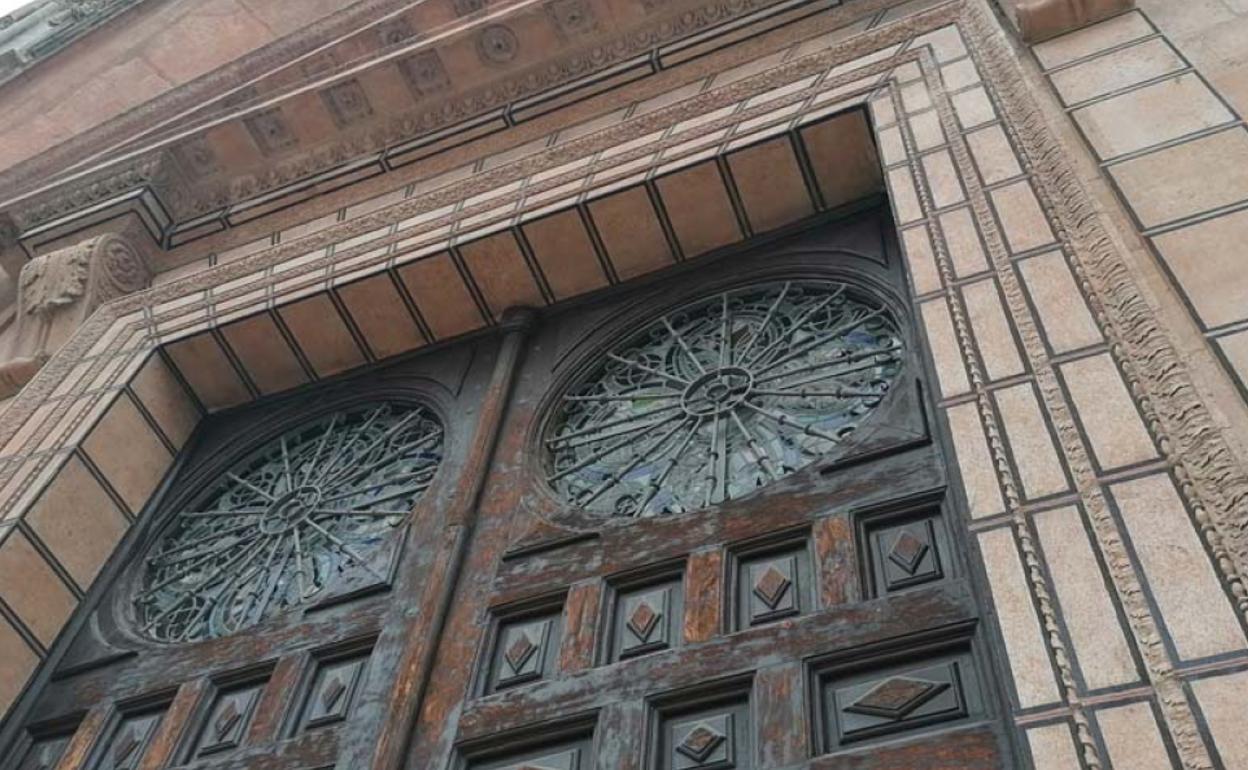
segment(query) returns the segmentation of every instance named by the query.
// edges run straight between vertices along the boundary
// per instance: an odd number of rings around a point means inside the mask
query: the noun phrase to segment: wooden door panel
[[[60,770],[156,770],[161,767],[315,769],[332,767],[347,745],[373,744],[394,693],[395,670],[410,635],[400,631],[421,608],[427,579],[443,555],[444,521],[456,504],[456,487],[477,423],[476,416],[493,368],[498,343],[485,339],[347,381],[214,417],[181,459],[163,502],[136,527],[88,603],[96,607],[61,658],[61,664],[25,714],[26,734],[18,738],[17,756],[0,759],[4,770],[50,757],[66,742]],[[246,453],[246,447],[265,441],[314,414],[396,399],[436,410],[444,427],[443,453],[434,482],[408,518],[379,549],[389,568],[370,561],[371,574],[331,581],[317,599],[234,634],[187,643],[159,643],[144,638],[127,612],[138,564],[158,534],[164,513]],[[158,729],[131,750],[126,726],[152,712],[162,715]]]
[[[114,770],[163,767],[280,770],[521,770],[712,770],[778,768],[995,768],[1012,766],[976,586],[966,568],[959,498],[949,490],[949,452],[934,433],[925,372],[888,217],[875,212],[778,239],[691,272],[686,268],[537,316],[507,315],[500,338],[465,342],[388,369],[218,419],[186,459],[171,495],[211,474],[214,456],[307,410],[410,388],[435,402],[448,431],[443,467],[397,547],[388,579],[348,587],[339,599],[264,622],[241,634],[179,645],[147,644],[128,631],[118,607],[129,585],[124,561],[143,553],[151,528],[112,565],[112,592],[89,597],[99,608],[27,714],[28,734],[7,770],[65,751],[59,770],[107,768],[126,725],[160,716]],[[891,310],[906,346],[903,366],[877,409],[827,453],[730,499],[678,514],[635,519],[604,516],[567,502],[549,479],[545,432],[563,392],[626,332],[706,292],[722,291],[725,329],[732,287],[780,282],[853,284]],[[720,372],[720,381],[693,379],[680,398],[698,430],[708,402],[736,404],[743,386]]]
[[[889,401],[833,461],[818,462],[745,496],[689,513],[631,521],[591,516],[561,501],[546,487],[541,435],[551,404],[573,372],[618,334],[618,319],[655,317],[664,306],[708,290],[705,280],[672,277],[668,284],[545,319],[528,348],[482,502],[480,528],[430,689],[438,710],[426,709],[415,733],[407,767],[477,768],[481,752],[512,763],[554,746],[548,733],[579,726],[584,748],[575,768],[690,769],[816,767],[1006,767],[1005,745],[987,645],[978,624],[979,604],[964,566],[943,448],[931,431],[923,368],[915,351]],[[874,222],[807,233],[731,263],[741,280],[826,274],[842,279],[902,285],[895,250],[880,236],[885,224]],[[504,655],[498,628],[535,601],[562,618],[558,664],[512,687],[494,691],[476,685]],[[836,251],[852,242],[853,256]]]

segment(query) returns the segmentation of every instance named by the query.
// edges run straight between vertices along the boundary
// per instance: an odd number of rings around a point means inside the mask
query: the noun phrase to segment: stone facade
[[[449,1],[418,35],[403,3],[372,0],[243,56],[232,65],[252,74],[248,90],[201,76],[10,169],[3,262],[14,286],[3,384],[17,391],[0,414],[0,705],[8,714],[0,741],[19,740],[28,703],[94,604],[197,425],[221,412],[484,330],[504,328],[509,308],[554,306],[611,286],[681,270],[684,263],[886,195],[902,246],[925,355],[936,376],[938,429],[953,447],[964,500],[967,546],[1002,656],[1019,762],[1038,768],[1248,768],[1248,739],[1241,728],[1248,663],[1248,402],[1248,278],[1236,259],[1248,233],[1248,137],[1242,119],[1248,36],[1218,33],[1219,23],[1243,32],[1248,9],[1210,0],[1181,15],[1166,3],[1033,2],[1003,7],[981,0],[683,4],[679,14],[639,2],[631,16],[606,3],[500,4],[459,17]],[[94,742],[104,717],[93,714],[75,732],[63,768]],[[151,133],[122,141],[135,125]]]

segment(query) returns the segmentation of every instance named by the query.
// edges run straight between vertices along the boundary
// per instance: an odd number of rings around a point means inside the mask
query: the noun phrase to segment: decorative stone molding
[[[8,81],[37,62],[54,54],[93,29],[141,0],[45,0],[17,10],[0,18],[0,84]]]
[[[1027,42],[1032,43],[1054,37],[1104,19],[1134,7],[1134,0],[1020,0],[1015,10],[1022,38]]]
[[[6,362],[0,366],[0,399],[15,394],[69,338],[100,304],[151,285],[151,272],[137,250],[123,237],[108,233],[35,258],[22,268],[19,279],[16,330]]]

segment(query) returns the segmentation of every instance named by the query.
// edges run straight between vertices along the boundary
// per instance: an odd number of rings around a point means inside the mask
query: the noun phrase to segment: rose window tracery
[[[265,444],[210,483],[188,508],[177,512],[144,560],[140,583],[133,602],[139,631],[159,641],[178,642],[225,636],[255,624],[283,610],[313,601],[337,578],[370,577],[384,582],[390,533],[400,524],[433,480],[442,459],[444,432],[439,419],[427,408],[385,403],[344,410],[305,424]]]
[[[827,281],[788,281],[749,286],[709,296],[665,314],[617,344],[563,394],[545,436],[549,483],[564,500],[592,513],[621,516],[650,516],[696,510],[742,496],[836,451],[885,398],[903,366],[904,346],[897,322],[881,300],[845,284]]]

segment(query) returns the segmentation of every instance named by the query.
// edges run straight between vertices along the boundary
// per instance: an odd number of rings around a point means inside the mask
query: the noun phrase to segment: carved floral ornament
[[[350,578],[385,582],[389,533],[405,522],[412,507],[433,481],[441,462],[444,439],[442,423],[427,407],[381,403],[340,411],[297,427],[263,445],[209,483],[187,508],[175,511],[164,532],[146,555],[132,605],[140,633],[163,642],[184,642],[230,635],[282,612],[317,600],[334,585]]]
[[[885,399],[903,366],[904,346],[897,322],[882,300],[847,284],[829,281],[784,281],[752,285],[703,297],[670,311],[616,343],[562,395],[544,441],[548,457],[548,480],[558,495],[571,504],[597,514],[642,517],[692,511],[740,497],[795,472],[819,458],[836,452]]]

